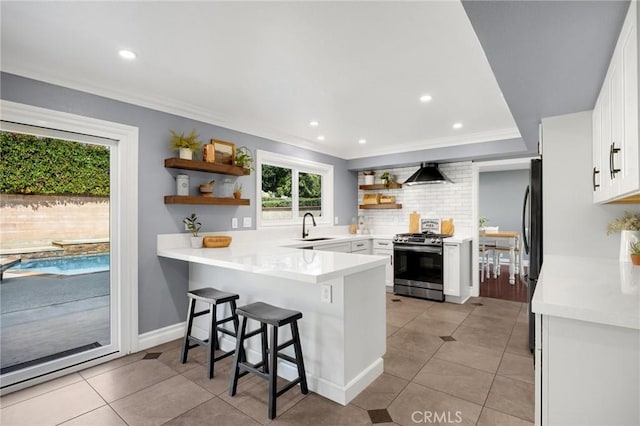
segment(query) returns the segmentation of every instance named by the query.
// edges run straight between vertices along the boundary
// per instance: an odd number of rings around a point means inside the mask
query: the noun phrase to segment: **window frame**
[[[321,176],[322,182],[322,193],[321,200],[322,216],[315,217],[315,221],[319,225],[331,226],[334,213],[334,166],[332,165],[271,152],[257,149],[256,156],[256,229],[301,225],[303,217],[299,217],[299,181],[298,177],[300,172],[317,174]],[[262,220],[262,167],[264,163],[274,166],[292,169],[292,218],[280,220]]]

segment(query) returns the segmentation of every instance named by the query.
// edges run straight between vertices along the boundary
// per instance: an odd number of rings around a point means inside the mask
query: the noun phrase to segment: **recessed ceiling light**
[[[432,96],[428,94],[426,94],[422,96],[421,95],[420,100],[421,102],[426,103],[432,100]]]
[[[366,144],[367,140],[366,142],[366,139],[359,139],[359,144]]]
[[[319,122],[314,120],[315,121],[312,121],[308,124],[313,127],[317,127],[319,124]]]
[[[129,50],[128,50],[123,49],[118,52],[121,57],[125,59],[132,60],[136,58],[137,57],[136,53],[133,52]]]
[[[321,135],[317,136],[317,139],[321,141],[324,141],[325,140],[325,136]]]
[[[458,122],[459,123],[454,123],[452,127],[454,128],[452,129],[459,129],[463,127],[463,124]]]

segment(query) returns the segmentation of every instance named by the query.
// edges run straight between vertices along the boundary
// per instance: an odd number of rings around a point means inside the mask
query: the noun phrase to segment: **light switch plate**
[[[232,218],[231,225],[232,229],[237,229],[238,227],[238,218]]]
[[[248,228],[252,226],[252,218],[250,217],[244,217],[243,220],[243,226],[244,228]]]
[[[334,225],[338,225],[339,223],[339,217],[337,216],[335,216],[334,221]]]
[[[321,285],[321,302],[330,303],[332,302],[332,286],[328,284],[323,284],[325,285]]]

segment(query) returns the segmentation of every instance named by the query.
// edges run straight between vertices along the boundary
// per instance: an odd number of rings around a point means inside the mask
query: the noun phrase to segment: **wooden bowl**
[[[205,236],[203,239],[203,246],[206,248],[219,248],[228,247],[233,239],[228,236]]]

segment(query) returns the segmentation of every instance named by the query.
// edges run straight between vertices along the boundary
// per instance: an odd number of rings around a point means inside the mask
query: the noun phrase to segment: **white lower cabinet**
[[[537,425],[640,425],[640,379],[640,330],[547,315],[536,314],[535,382],[536,396],[535,420]]]
[[[351,253],[351,242],[344,242],[342,243],[335,243],[318,245],[313,247],[314,250],[325,251],[336,252],[340,252]]]
[[[385,283],[386,281],[387,292],[393,292],[393,280],[394,276],[393,261],[393,245],[392,240],[382,239],[374,239],[373,242],[372,254],[375,255],[386,256],[389,258],[389,262],[386,268],[386,276]]]
[[[351,253],[367,254],[371,254],[371,240],[358,240],[356,241],[352,241],[351,244]]]
[[[444,243],[443,270],[444,292],[447,301],[455,303],[464,303],[470,294],[471,287],[471,241],[461,243]]]

